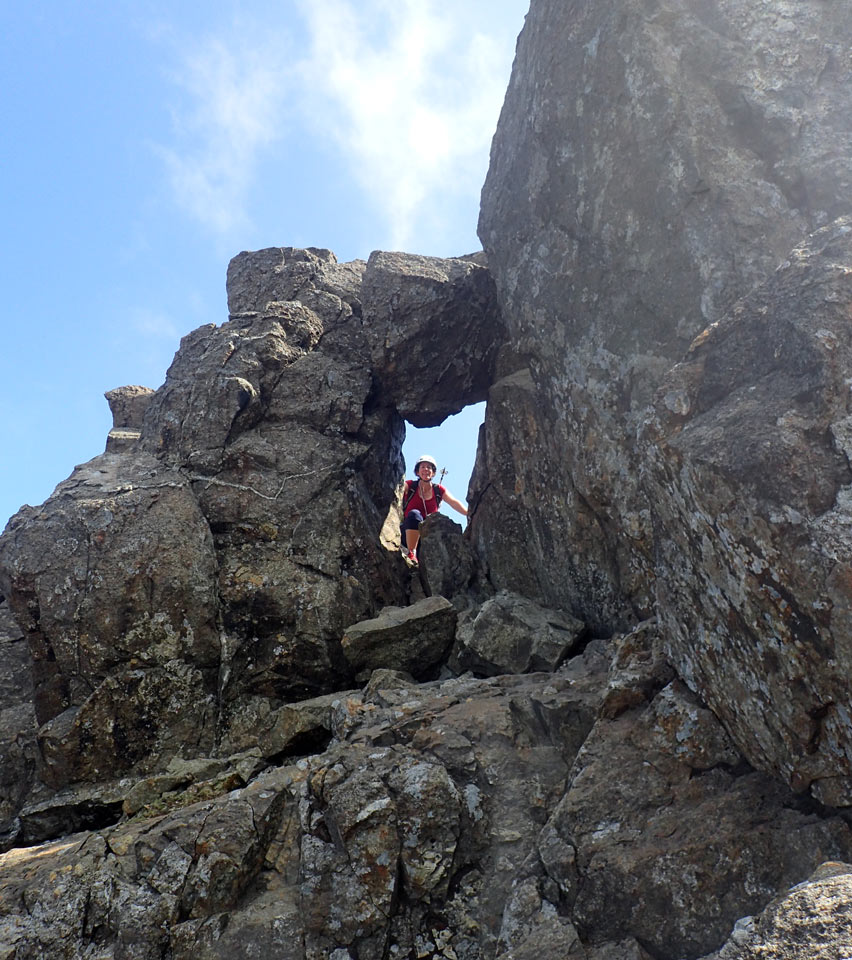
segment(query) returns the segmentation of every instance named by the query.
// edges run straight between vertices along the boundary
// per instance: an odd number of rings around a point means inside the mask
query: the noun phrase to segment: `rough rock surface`
[[[30,659],[23,633],[12,617],[7,603],[0,599],[0,850],[16,840],[20,829],[16,814],[32,786],[37,753],[36,744],[36,727]]]
[[[77,780],[106,778],[145,760],[212,746],[221,638],[216,615],[215,560],[209,528],[185,479],[144,453],[123,455],[106,454],[77,469],[43,508],[25,508],[11,520],[2,540],[8,594],[20,627],[26,634],[32,665],[34,700],[45,781],[56,788]],[[168,713],[159,706],[160,696],[169,699]]]
[[[830,805],[852,806],[849,675],[852,670],[852,499],[852,405],[848,383],[852,364],[852,220],[845,218],[819,231],[793,251],[772,277],[697,338],[684,360],[667,375],[648,429],[645,480],[651,493],[657,545],[658,608],[673,665],[723,720],[749,760]]]
[[[852,864],[828,862],[821,865],[808,879],[773,901],[759,917],[746,916],[738,921],[728,941],[719,951],[707,956],[704,960],[821,960],[846,960],[852,948],[852,930],[848,921],[852,907]]]
[[[220,744],[220,753],[230,756],[245,751],[257,750],[262,757],[271,762],[280,762],[285,757],[317,752],[327,745],[332,735],[332,711],[338,699],[345,694],[337,692],[284,705],[276,709],[271,709],[268,701],[257,697],[242,704],[234,716],[227,732]]]
[[[785,790],[762,774],[737,769],[735,752],[720,729],[701,730],[718,723],[706,709],[667,687],[641,715],[625,714],[614,720],[603,720],[585,741],[572,770],[569,788],[541,835],[538,848],[545,876],[555,881],[572,903],[572,918],[582,937],[594,942],[633,935],[656,957],[672,960],[702,952],[728,935],[732,914],[758,910],[781,885],[791,883],[837,851],[849,848],[852,836],[842,819],[826,820],[798,809]]]
[[[399,410],[416,361],[435,373],[418,377],[436,422],[484,390],[499,328],[489,272],[475,262],[395,255],[374,256],[370,287],[361,306],[363,263],[339,264],[329,250],[280,248],[237,256],[229,269],[229,322],[200,328],[185,337],[162,386],[152,397],[141,387],[111,391],[109,397],[121,429],[143,425],[138,446],[115,448],[78,469],[40,509],[27,508],[13,519],[0,543],[1,588],[27,637],[33,664],[43,781],[53,787],[160,769],[174,757],[208,753],[241,739],[228,728],[268,709],[351,685],[352,673],[339,645],[344,629],[387,605],[407,602],[411,578],[385,533],[394,523],[403,430]],[[452,319],[452,336],[419,336]],[[416,357],[403,361],[412,340],[420,343]],[[169,711],[149,706],[168,698]]]
[[[584,942],[618,941],[633,936],[654,958],[694,957],[725,938],[731,927],[730,916],[767,903],[782,877],[802,876],[803,864],[809,861],[812,868],[852,842],[852,834],[843,819],[817,816],[779,784],[747,766],[716,718],[680,682],[666,683],[667,670],[654,651],[660,642],[651,624],[617,640],[594,726],[578,750],[570,772],[565,793],[537,839],[535,854],[525,864],[526,880],[517,884],[545,891],[542,915],[550,912],[546,904],[570,904],[569,915]],[[613,708],[612,689],[620,690],[620,710]],[[635,693],[630,699],[622,695],[629,685]]]
[[[433,942],[433,956],[474,956],[495,941],[502,906],[515,871],[559,792],[581,732],[566,740],[559,733],[571,717],[582,716],[587,729],[593,721],[595,691],[603,681],[600,662],[590,664],[575,677],[533,677],[420,685],[378,687],[368,696],[342,696],[334,713],[335,743],[325,752],[294,766],[268,770],[247,787],[157,816],[130,820],[95,834],[71,837],[59,844],[11,851],[0,859],[0,942],[14,946],[20,956],[78,957],[96,945],[142,958],[161,956],[166,947],[177,957],[235,957],[244,942],[294,958],[326,958],[339,948],[363,959],[402,955]]]
[[[591,613],[595,628],[611,629],[608,616],[596,612],[580,599],[593,592],[579,577],[595,578],[595,567],[585,560],[584,552],[590,538],[598,551],[604,536],[599,524],[593,521],[583,538],[569,527],[561,528],[565,511],[572,512],[572,524],[580,522],[573,508],[572,483],[563,466],[550,463],[549,458],[556,430],[528,366],[501,375],[490,391],[468,498],[472,512],[470,531],[472,546],[493,590],[507,590],[552,606],[568,605],[581,620]],[[570,590],[565,589],[566,576],[572,577]]]
[[[140,438],[146,410],[154,393],[152,389],[136,385],[130,385],[117,388],[105,393],[113,418],[113,426],[109,432],[106,447],[107,453],[118,453],[131,449]]]
[[[229,960],[254,955],[299,960],[696,960],[848,960],[850,830],[850,399],[852,24],[842,4],[815,0],[629,0],[582,5],[533,0],[493,150],[480,227],[488,254],[448,260],[384,253],[341,265],[327,249],[272,248],[235,257],[228,272],[229,321],[185,336],[161,390],[116,414],[139,441],[115,444],[64,482],[43,507],[22,510],[0,540],[0,959]],[[396,549],[403,422],[432,423],[489,394],[470,495],[472,522],[464,534],[445,517],[424,528],[422,570],[409,571]]]
[[[735,0],[631,0],[567,6],[557,0],[533,0],[521,38],[483,192],[480,232],[519,364],[531,377],[493,388],[485,424],[487,471],[474,481],[482,503],[472,523],[495,586],[536,597],[548,605],[565,606],[598,630],[651,614],[654,604],[653,539],[647,494],[641,489],[635,428],[663,373],[682,356],[692,339],[772,271],[806,235],[852,209],[852,87],[847,80],[852,23],[843,6],[821,0],[757,4]],[[503,549],[513,539],[510,560]]]
[[[505,337],[490,270],[469,259],[442,260],[397,253],[374,252],[369,258],[364,276],[362,291],[364,321],[370,343],[373,369],[378,372],[378,388],[383,396],[390,397],[403,417],[417,427],[436,426],[447,416],[445,397],[454,396],[457,404],[452,413],[486,398],[498,352]]]
[[[322,318],[328,328],[360,314],[360,286],[366,264],[362,259],[340,264],[330,250],[317,248],[300,249],[291,247],[275,248],[240,253],[229,262],[226,281],[229,313],[233,317],[266,313],[271,303],[298,302]]]
[[[362,693],[350,692],[329,703],[333,740],[327,749],[288,767],[242,768],[244,777],[224,777],[224,763],[173,764],[166,776],[128,786],[124,820],[111,827],[0,855],[0,942],[17,951],[12,957],[76,958],[98,950],[115,956],[221,958],[245,955],[245,948],[298,960],[327,958],[567,956],[590,960],[680,956],[685,945],[693,957],[719,945],[747,906],[762,906],[803,868],[805,876],[823,860],[849,857],[852,835],[843,820],[801,811],[785,787],[745,768],[715,718],[683,689],[669,686],[614,719],[599,718],[617,646],[637,642],[626,637],[610,645],[597,641],[555,673],[418,683],[384,670]],[[209,791],[206,797],[190,787],[194,780]]]
[[[494,598],[486,602],[459,628],[457,659],[460,667],[484,676],[554,670],[571,654],[576,651],[585,632],[585,625],[567,613],[543,608],[525,598],[502,591]]]
[[[376,407],[371,400],[371,376],[354,317],[324,334],[321,317],[300,304],[274,303],[269,313],[232,320],[218,328],[203,328],[186,337],[164,384],[150,407],[142,445],[185,473],[212,535],[217,567],[215,583],[226,645],[220,675],[224,698],[230,705],[247,694],[287,701],[323,692],[348,682],[338,643],[343,627],[374,612],[376,605],[404,600],[402,561],[393,565],[379,537],[402,468],[396,448],[402,426],[392,407]]]
[[[113,418],[113,428],[124,428],[141,431],[146,411],[151,399],[156,391],[146,387],[137,385],[127,385],[108,391],[104,395],[108,402]]]
[[[418,547],[419,571],[420,579],[428,596],[441,596],[457,602],[462,608],[471,602],[471,597],[481,596],[483,592],[479,584],[478,567],[469,543],[460,525],[444,514],[437,513],[430,516],[421,526],[421,537]]]

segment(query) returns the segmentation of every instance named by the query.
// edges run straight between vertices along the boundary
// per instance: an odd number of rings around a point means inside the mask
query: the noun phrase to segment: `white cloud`
[[[511,54],[526,6],[525,0],[473,0],[451,7],[438,0],[296,0],[282,8],[290,14],[289,23],[264,22],[262,44],[257,44],[257,23],[251,37],[237,29],[200,41],[183,60],[174,80],[182,95],[174,113],[176,143],[160,148],[177,201],[193,218],[222,236],[248,224],[247,201],[260,160],[274,150],[286,117],[299,113],[310,137],[333,147],[385,226],[378,232],[387,246],[405,250],[423,223],[451,213],[458,196],[477,196],[487,168],[488,151],[508,77]],[[306,33],[297,58],[294,32],[301,26]],[[302,24],[293,22],[293,11],[298,11]]]
[[[220,234],[226,234],[246,221],[245,203],[259,153],[270,146],[281,134],[282,107],[287,89],[285,72],[281,66],[280,50],[259,50],[237,37],[207,37],[186,56],[172,77],[184,101],[173,108],[175,144],[157,148],[166,166],[171,185],[179,205],[203,225]]]
[[[310,54],[301,66],[307,90],[313,92],[314,115],[323,118],[316,128],[333,137],[350,158],[353,173],[390,225],[391,246],[407,248],[421,218],[430,216],[441,193],[449,200],[460,192],[478,191],[485,174],[488,150],[508,77],[510,53],[517,29],[488,32],[488,5],[458,3],[452,11],[434,0],[339,0],[299,0],[310,35]],[[377,34],[376,23],[384,23],[385,29]]]
[[[158,340],[165,340],[173,344],[180,338],[179,327],[173,319],[165,313],[144,307],[134,307],[129,309],[127,316],[127,320],[130,331],[143,337]]]

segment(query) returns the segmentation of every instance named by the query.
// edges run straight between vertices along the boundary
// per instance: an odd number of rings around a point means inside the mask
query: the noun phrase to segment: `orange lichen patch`
[[[0,855],[0,864],[7,865],[13,864],[18,865],[36,861],[49,857],[53,857],[66,851],[80,846],[80,841],[64,841],[35,847],[17,848]]]
[[[264,582],[263,576],[253,571],[247,567],[242,566],[238,568],[234,573],[234,582],[242,584],[249,584],[257,588],[262,587]]]

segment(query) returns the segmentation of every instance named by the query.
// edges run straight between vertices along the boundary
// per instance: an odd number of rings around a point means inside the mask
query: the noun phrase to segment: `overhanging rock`
[[[371,350],[372,364],[384,401],[393,403],[404,418],[417,427],[435,426],[467,405],[486,399],[504,333],[492,278],[488,269],[471,259],[442,259],[398,253],[375,252],[369,257],[362,287],[363,314]]]

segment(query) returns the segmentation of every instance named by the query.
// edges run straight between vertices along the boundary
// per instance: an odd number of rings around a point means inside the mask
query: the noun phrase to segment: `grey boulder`
[[[575,651],[586,632],[584,624],[566,612],[544,608],[523,597],[502,591],[483,604],[474,616],[468,615],[459,627],[457,657],[460,668],[473,670],[478,675],[491,676],[503,673],[524,673],[538,671],[553,671]]]
[[[455,608],[444,597],[429,597],[404,608],[386,607],[376,618],[353,624],[345,630],[342,640],[343,652],[355,673],[357,679],[367,680],[371,671],[383,668],[390,668],[407,671],[417,678],[423,679],[434,673],[447,656],[454,638],[457,616]]]

